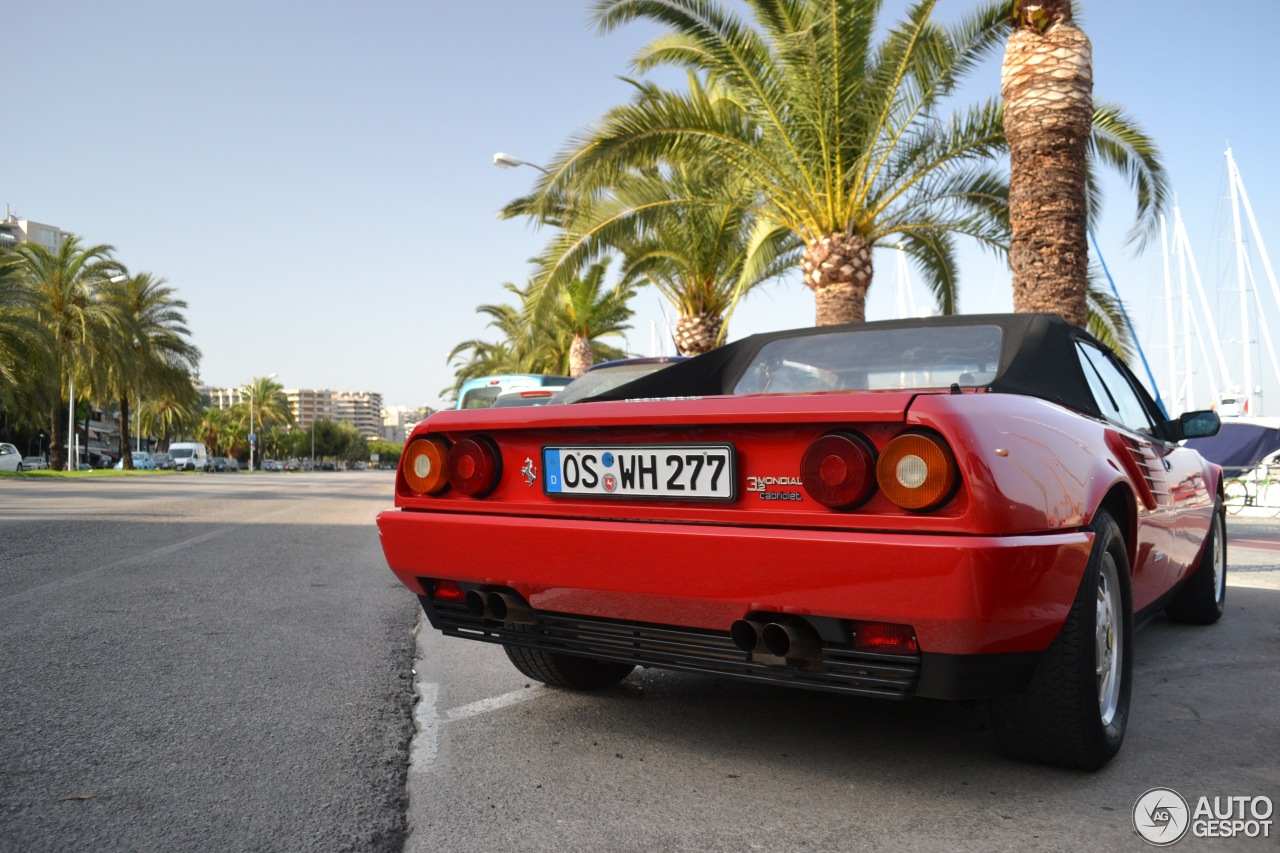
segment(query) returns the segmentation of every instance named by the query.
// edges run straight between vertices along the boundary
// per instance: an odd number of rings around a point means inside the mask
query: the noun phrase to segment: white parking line
[[[539,685],[530,687],[460,706],[443,712],[442,717],[448,721],[453,721],[483,714],[521,703],[538,697],[546,689]]]
[[[411,742],[408,774],[412,775],[428,771],[434,762],[438,750],[437,713],[436,707],[438,691],[438,685],[433,683],[419,682],[417,686],[419,698],[415,711],[415,724],[417,730]]]

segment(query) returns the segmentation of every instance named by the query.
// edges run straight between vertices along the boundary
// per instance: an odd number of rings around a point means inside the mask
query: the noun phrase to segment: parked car
[[[985,701],[994,736],[1013,756],[1077,768],[1099,768],[1119,751],[1130,714],[1135,627],[1160,610],[1179,623],[1210,624],[1222,616],[1227,572],[1221,470],[1180,441],[1217,432],[1220,418],[1209,410],[1167,419],[1123,362],[1092,336],[1052,315],[953,316],[813,328],[751,336],[568,406],[439,411],[414,428],[396,476],[395,508],[376,517],[389,568],[420,600],[432,627],[448,635],[501,644],[523,675],[559,687],[591,689],[619,682],[638,665],[886,699],[921,697]]]
[[[0,443],[0,471],[9,472],[16,472],[22,470],[22,464],[23,458],[15,445],[4,443]]]
[[[134,451],[130,453],[134,470],[155,470],[155,465],[149,452],[145,451]],[[115,463],[113,467],[117,470],[123,470],[123,460]]]
[[[210,458],[210,463],[211,467],[214,472],[224,472],[227,468],[227,463],[228,461],[226,457],[216,456]]]
[[[36,470],[47,470],[49,467],[48,462],[41,456],[26,456],[21,459],[19,470],[31,471]]]
[[[236,472],[240,470],[240,465],[237,459],[233,457],[226,457],[224,470],[228,472]]]
[[[179,442],[170,445],[168,452],[173,461],[175,470],[206,471],[212,470],[212,466],[206,446],[202,443],[194,442]]]
[[[154,452],[152,455],[152,460],[155,465],[157,470],[171,470],[174,466],[173,460],[168,453],[162,452]]]

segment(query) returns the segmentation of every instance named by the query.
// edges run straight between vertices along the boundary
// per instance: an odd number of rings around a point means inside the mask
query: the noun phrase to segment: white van
[[[182,442],[170,444],[168,453],[172,460],[174,470],[193,470],[208,471],[212,468],[206,446],[201,443]]]

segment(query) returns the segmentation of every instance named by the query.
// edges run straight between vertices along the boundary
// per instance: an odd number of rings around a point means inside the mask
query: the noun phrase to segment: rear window
[[[778,339],[763,346],[734,387],[734,394],[779,393],[800,393],[849,390],[903,390],[948,387],[953,384],[972,387],[990,384],[998,372],[1003,330],[993,325],[976,326],[855,330]]]
[[[637,362],[590,371],[577,378],[556,398],[556,403],[573,403],[601,393],[667,367],[668,362]]]

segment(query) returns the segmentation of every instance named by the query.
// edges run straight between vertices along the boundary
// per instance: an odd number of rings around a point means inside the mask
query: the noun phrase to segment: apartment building
[[[382,395],[376,392],[344,392],[325,389],[283,389],[293,418],[294,429],[309,429],[314,421],[325,420],[351,424],[367,439],[382,439]],[[209,401],[208,405],[224,411],[239,403],[249,401],[244,388],[224,388],[201,385],[196,390]]]
[[[11,248],[25,242],[38,244],[52,251],[57,251],[66,235],[59,227],[24,219],[10,212],[6,204],[6,215],[0,223],[0,247]]]
[[[326,389],[284,389],[294,420],[295,427],[308,430],[314,422],[320,420],[340,420],[335,415],[333,400],[336,392]]]
[[[353,424],[365,439],[380,439],[382,435],[382,395],[376,392],[335,392],[332,397],[333,420]]]

